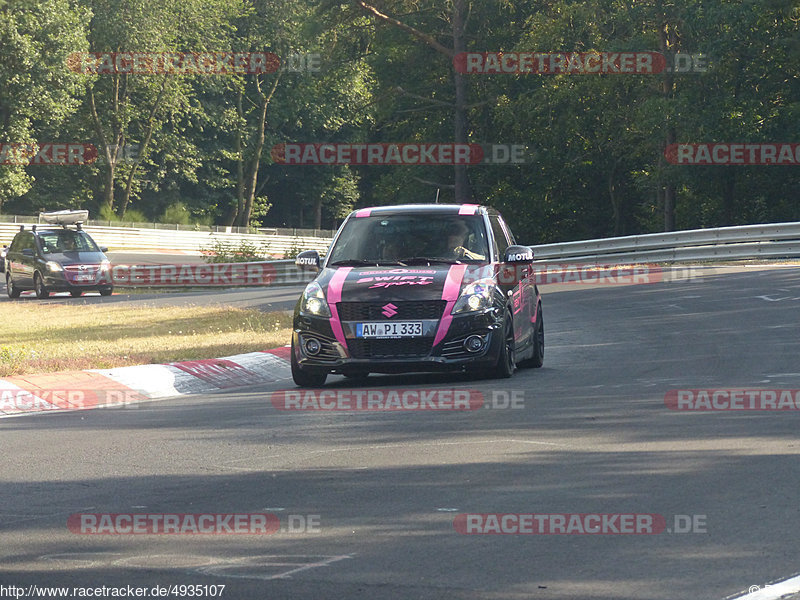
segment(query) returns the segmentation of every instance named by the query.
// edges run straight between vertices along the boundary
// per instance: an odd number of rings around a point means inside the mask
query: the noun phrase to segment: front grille
[[[423,357],[430,353],[433,339],[428,337],[423,338],[379,339],[360,339],[348,340],[348,345],[353,358],[400,358]]]
[[[390,318],[396,320],[441,319],[447,302],[441,300],[432,301],[404,301],[372,303],[366,302],[341,302],[336,305],[340,320],[345,321],[372,320],[386,320]],[[386,304],[392,304],[397,314],[387,317],[383,312]]]
[[[93,273],[99,270],[100,266],[101,265],[67,265],[63,267],[64,271],[68,272],[81,273]],[[81,267],[82,266],[85,268],[81,269]]]

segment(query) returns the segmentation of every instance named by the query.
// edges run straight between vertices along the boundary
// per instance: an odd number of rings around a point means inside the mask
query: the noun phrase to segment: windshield
[[[100,252],[100,250],[90,237],[82,231],[65,229],[57,231],[41,231],[38,236],[44,253],[85,252]]]
[[[465,216],[453,214],[405,214],[401,215],[350,218],[331,251],[328,265],[346,262],[373,263],[401,263],[425,259],[433,261],[458,262],[474,262],[485,261],[489,255],[488,242],[483,220],[480,216]]]

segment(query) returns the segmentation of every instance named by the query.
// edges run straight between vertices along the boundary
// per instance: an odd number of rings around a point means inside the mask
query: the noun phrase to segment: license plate
[[[386,338],[407,337],[418,337],[422,336],[422,322],[371,322],[366,323],[357,323],[356,330],[356,337],[363,338],[378,338],[382,337]]]
[[[77,282],[88,282],[92,280],[92,275],[86,274],[80,274],[75,276],[74,281]]]

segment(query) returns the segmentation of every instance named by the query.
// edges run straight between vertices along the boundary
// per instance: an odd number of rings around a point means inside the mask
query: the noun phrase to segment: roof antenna
[[[436,197],[435,199],[435,203],[438,204],[439,195],[440,191],[440,188],[437,187]]]

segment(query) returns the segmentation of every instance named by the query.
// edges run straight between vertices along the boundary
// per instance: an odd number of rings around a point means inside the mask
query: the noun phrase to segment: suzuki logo
[[[394,304],[390,303],[382,306],[382,313],[385,317],[390,318],[397,314],[397,308]]]

